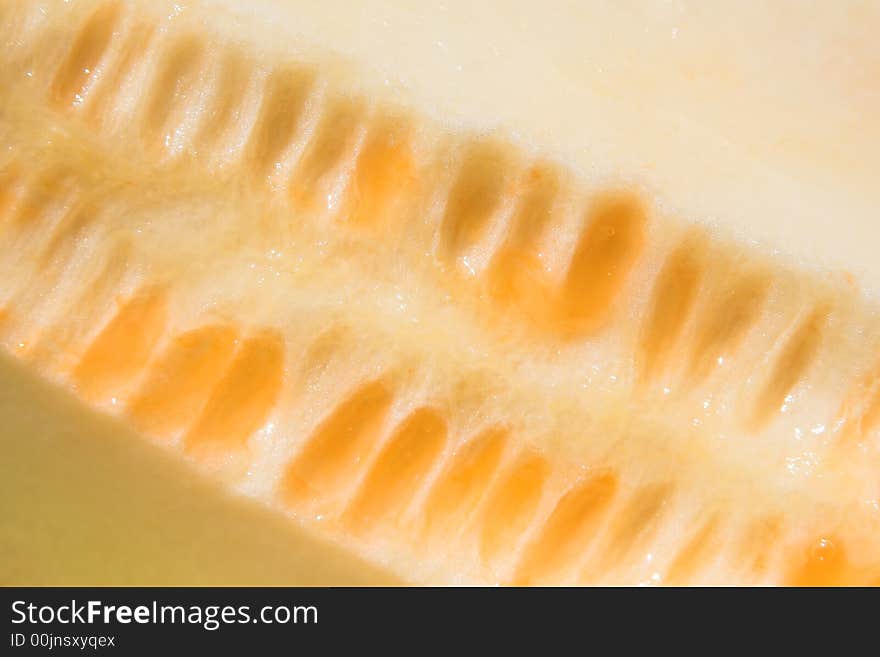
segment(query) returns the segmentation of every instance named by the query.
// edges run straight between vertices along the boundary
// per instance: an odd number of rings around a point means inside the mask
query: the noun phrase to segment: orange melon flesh
[[[621,137],[636,104],[630,92],[587,75],[566,110],[501,110],[495,103],[518,92],[503,86],[478,92],[479,70],[442,75],[433,56],[419,55],[448,102],[437,107],[405,61],[390,85],[387,50],[365,51],[359,30],[376,20],[402,26],[408,19],[395,3],[377,3],[372,19],[348,17],[336,28],[345,44],[328,39],[326,16],[310,4],[257,3],[250,19],[225,2],[185,5],[87,0],[77,2],[9,3],[0,10],[0,281],[0,342],[13,360],[124,427],[134,451],[144,439],[186,465],[175,476],[209,477],[309,537],[410,582],[501,584],[871,584],[880,580],[880,333],[874,296],[875,262],[847,235],[830,240],[809,212],[799,232],[775,214],[836,205],[856,227],[880,206],[860,172],[830,158],[824,187],[812,187],[825,146],[821,130],[798,152],[753,142],[757,135],[696,94],[713,81],[688,86],[677,111],[727,129],[731,151],[705,137],[708,171],[681,158],[699,130],[689,123],[673,136],[646,110],[643,146]],[[563,112],[625,109],[594,126],[596,153],[618,153],[599,166],[559,136],[589,143]],[[773,171],[740,206],[729,201],[754,160]],[[863,115],[856,112],[838,146],[856,153]],[[463,61],[482,62],[458,33],[438,18]],[[512,18],[506,28],[487,28],[485,43],[503,45],[519,28]],[[556,60],[547,77],[547,98],[566,92]],[[655,28],[668,17],[648,3],[638,21]],[[638,100],[657,99],[664,122],[673,107],[648,85]],[[547,51],[539,27],[523,44],[524,53]],[[549,8],[544,26],[565,22],[563,9]],[[489,104],[475,108],[460,91],[468,88]],[[294,9],[302,11],[298,39],[289,34]],[[742,177],[719,182],[720,161]],[[758,102],[760,83],[745,89],[744,102]],[[607,60],[625,54],[632,27]],[[779,120],[773,103],[763,114],[768,126]],[[608,8],[603,21],[617,25],[620,10]],[[671,88],[682,83],[669,54]],[[775,204],[751,214],[755,199]],[[695,30],[706,18],[680,18]],[[855,107],[846,87],[839,102]],[[676,138],[679,149],[659,156]]]

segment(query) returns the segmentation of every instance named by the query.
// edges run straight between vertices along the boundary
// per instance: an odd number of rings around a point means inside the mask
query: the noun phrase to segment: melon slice
[[[829,239],[819,226],[874,216],[880,204],[865,168],[840,160],[879,134],[866,118],[877,101],[840,82],[839,103],[853,112],[835,135],[837,160],[819,128],[801,144],[763,142],[700,92],[719,92],[729,101],[749,63],[710,50],[703,28],[718,21],[697,12],[677,17],[686,49],[707,55],[686,72],[661,38],[638,45],[659,51],[672,90],[683,91],[677,109],[625,54],[643,23],[647,34],[671,18],[651,3],[635,18],[617,9],[519,8],[494,29],[476,8],[474,26],[457,31],[431,9],[415,18],[395,4],[336,23],[311,3],[195,3],[62,1],[5,3],[0,12],[0,343],[16,361],[127,428],[229,489],[252,498],[305,533],[413,583],[542,584],[880,584],[880,332],[872,286],[878,279],[871,239],[838,227]],[[419,74],[363,34],[376,25],[421,26],[414,38],[425,44],[434,30],[450,35],[456,57],[472,66],[459,77],[415,47],[425,69]],[[611,83],[571,61],[566,23],[594,12],[599,26],[630,25],[608,55]],[[739,94],[765,120],[757,135],[785,124],[758,82]],[[485,84],[512,76],[503,59],[486,65],[485,47],[469,44],[481,28],[488,45],[512,54],[520,85]],[[536,67],[520,61],[520,51],[549,57],[545,98]],[[526,92],[533,109],[502,109],[498,103]],[[856,26],[855,6],[821,35]],[[571,106],[552,113],[545,104],[574,89]],[[852,32],[859,63],[879,62]],[[589,140],[572,116],[597,119]],[[709,164],[687,161],[687,149],[699,145]],[[582,46],[583,61],[596,61],[596,44]],[[805,110],[840,119],[828,104]],[[837,72],[840,65],[822,59],[815,70]],[[797,77],[786,88],[807,95]],[[731,198],[754,182],[753,195]],[[780,216],[805,210],[802,222]]]

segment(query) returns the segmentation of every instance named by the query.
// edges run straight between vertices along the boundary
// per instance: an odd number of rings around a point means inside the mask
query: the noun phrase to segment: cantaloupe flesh
[[[446,58],[422,54],[422,79],[402,61],[390,91],[372,78],[395,69],[386,48],[367,49],[356,37],[372,20],[424,24],[391,4],[339,25],[338,44],[321,13],[304,5],[280,23],[300,37],[222,12],[150,3],[11,3],[3,12],[2,168],[2,341],[7,350],[32,368],[239,491],[255,498],[308,531],[415,582],[594,583],[871,583],[880,578],[878,516],[878,322],[871,290],[877,277],[862,240],[820,231],[815,208],[831,210],[866,232],[877,203],[863,170],[828,157],[821,130],[794,155],[758,137],[789,126],[753,87],[721,85],[724,99],[749,103],[754,124],[725,125],[724,102],[682,95],[675,113],[653,85],[625,94],[634,71],[612,71],[610,88],[589,76],[562,83],[565,69],[539,54],[562,52],[533,25],[562,27],[566,15],[551,7],[543,18],[523,9],[483,35],[521,63],[518,81],[560,104],[507,112],[492,103],[511,99],[510,63],[438,73]],[[834,147],[872,158],[867,107],[841,92],[852,133],[826,103],[818,113],[836,127]],[[634,18],[607,59],[612,66],[660,19],[653,8]],[[428,22],[461,43],[457,53],[473,64],[485,53],[469,27],[458,33],[427,10]],[[695,54],[707,52],[711,19],[696,17],[677,26],[693,28]],[[662,59],[672,90],[692,91],[669,58]],[[424,88],[429,73],[447,104],[431,104]],[[619,10],[604,8],[597,22],[620,26]],[[765,82],[788,79],[785,59]],[[871,52],[856,41],[860,65],[870,66]],[[804,217],[795,231],[781,216]],[[751,193],[730,198],[745,183]]]

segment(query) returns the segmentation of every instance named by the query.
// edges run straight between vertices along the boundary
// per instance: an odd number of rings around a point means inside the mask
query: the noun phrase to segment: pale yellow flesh
[[[4,355],[0,360],[0,450],[4,456],[0,486],[0,585],[302,585],[386,585],[399,583],[396,577],[320,540],[266,510],[198,476],[132,433],[126,426],[88,410],[74,398],[37,377]]]
[[[96,73],[78,71],[116,19],[87,2],[68,8],[53,3],[47,23],[31,8],[4,55],[11,58],[2,105],[8,159],[25,174],[11,196],[50,201],[46,207],[13,201],[4,257],[2,344],[36,371],[77,392],[90,406],[116,416],[308,530],[414,581],[532,583],[783,582],[828,541],[855,563],[830,574],[848,584],[876,577],[878,542],[877,356],[880,334],[875,306],[853,283],[871,289],[872,261],[806,218],[796,231],[779,218],[833,206],[869,234],[875,201],[862,175],[824,157],[833,140],[822,132],[798,158],[760,136],[792,127],[760,100],[775,79],[800,94],[783,56],[776,72],[754,70],[753,86],[692,87],[671,53],[657,58],[670,79],[652,79],[632,53],[640,43],[665,52],[667,37],[636,39],[638,23],[598,5],[571,16],[551,7],[543,23],[525,7],[509,21],[464,21],[518,64],[479,64],[486,51],[468,26],[457,31],[429,11],[422,19],[390,3],[334,23],[306,4],[271,26],[187,7],[133,3]],[[468,65],[443,72],[449,57],[424,52],[400,64],[388,87],[393,41],[366,53],[371,22],[386,21],[425,44],[444,31]],[[449,474],[482,439],[502,445],[476,454],[477,492],[458,489],[466,508],[442,522]],[[570,26],[587,23],[595,33],[581,47],[582,60],[631,63],[605,86],[593,75],[564,73],[579,39]],[[858,117],[834,142],[855,160],[872,134],[869,119]],[[711,18],[676,21],[695,33],[694,51],[709,50]],[[413,152],[369,150],[377,125]],[[547,37],[519,38],[540,24],[568,37],[550,48]],[[124,78],[110,77],[130,51],[143,55]],[[511,96],[513,69],[534,103]],[[602,20],[620,38],[599,48]],[[645,24],[663,23],[662,10],[645,9]],[[351,189],[373,200],[350,209]],[[826,187],[812,185],[817,168],[827,167]],[[812,71],[830,85],[833,68]],[[752,111],[730,111],[734,97]]]
[[[875,36],[880,28],[880,5],[869,0],[811,3],[789,0],[736,2],[731,0],[540,2],[525,0],[474,2],[466,0],[414,4],[399,0],[253,0],[214,0],[241,15],[253,15],[296,44],[307,43],[349,56],[368,72],[442,120],[475,128],[503,128],[567,161],[588,176],[646,184],[670,212],[713,225],[813,267],[850,270],[869,291],[880,292],[880,262],[874,246],[880,241],[880,190],[876,173],[880,168],[880,46]]]

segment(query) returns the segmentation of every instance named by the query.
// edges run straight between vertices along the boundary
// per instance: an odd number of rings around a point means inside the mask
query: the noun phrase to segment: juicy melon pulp
[[[874,303],[843,273],[812,270],[669,212],[640,183],[597,179],[502,130],[478,131],[444,125],[418,104],[357,78],[357,66],[325,53],[259,44],[233,16],[213,7],[90,1],[5,4],[0,11],[2,83],[0,90],[0,342],[17,360],[191,464],[319,536],[412,582],[536,584],[876,584],[880,579],[880,331]]]

